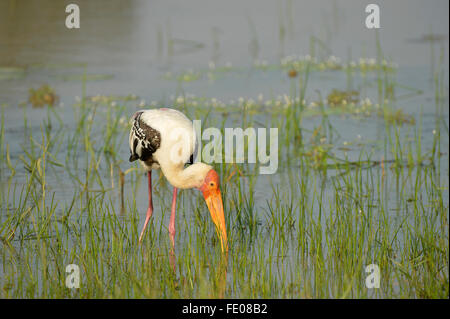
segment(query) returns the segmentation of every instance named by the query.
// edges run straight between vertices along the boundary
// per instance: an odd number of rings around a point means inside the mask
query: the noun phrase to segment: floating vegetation
[[[130,94],[125,96],[111,95],[98,95],[87,97],[86,98],[87,101],[100,104],[111,105],[112,103],[113,107],[118,101],[123,102],[132,101],[136,101],[140,98],[138,96],[133,94]]]
[[[30,68],[43,69],[63,69],[80,68],[87,67],[87,63],[83,63],[79,62],[78,63],[74,62],[67,62],[65,63],[36,63],[29,65]]]
[[[196,71],[195,71],[191,69],[190,70],[178,72],[178,73],[167,72],[163,77],[166,80],[174,80],[180,82],[190,82],[195,81],[201,79],[202,75],[202,72]]]
[[[367,59],[369,58],[363,59],[365,58],[360,58],[358,63],[352,62],[349,63],[346,67],[351,69],[352,70],[359,70],[362,72],[374,71],[381,70],[385,72],[391,72],[395,71],[398,67],[397,63],[392,62],[388,62],[388,61],[384,59],[380,62],[378,63],[376,59],[372,58]]]
[[[327,101],[329,106],[331,107],[345,105],[352,103],[357,103],[359,100],[359,92],[354,90],[350,91],[340,91],[336,89],[333,89],[331,93],[327,96]]]
[[[382,59],[379,64],[375,58],[360,58],[357,62],[353,61],[345,64],[341,62],[341,59],[334,56],[331,56],[326,59],[320,60],[309,55],[301,56],[290,55],[281,59],[279,63],[271,64],[266,60],[256,59],[253,63],[253,68],[264,71],[271,70],[278,70],[286,72],[290,78],[296,77],[299,72],[304,72],[308,69],[311,71],[334,71],[338,70],[347,71],[359,71],[363,73],[381,70],[387,73],[391,72],[398,68],[398,64]],[[237,71],[241,68],[232,67],[230,61],[223,66],[218,66],[213,62],[209,62],[208,68],[198,69],[199,70],[189,69],[177,72],[166,72],[161,78],[172,81],[183,82],[189,82],[198,81],[206,78],[211,80],[216,78],[220,75],[232,71]]]
[[[290,55],[282,58],[278,64],[272,64],[265,60],[256,59],[253,63],[253,68],[265,71],[270,70],[282,70],[286,72],[290,78],[296,77],[299,72],[304,72],[308,69],[311,71],[334,71],[338,70],[347,71],[359,71],[363,73],[381,70],[387,73],[392,72],[398,68],[398,64],[382,59],[379,64],[375,58],[360,58],[357,62],[353,61],[345,64],[341,62],[341,59],[333,56],[323,60],[319,60],[309,55],[301,56]],[[180,82],[191,82],[206,79],[213,79],[222,74],[232,71],[238,71],[240,68],[232,67],[230,62],[223,66],[216,66],[214,62],[210,62],[208,68],[196,70],[192,69],[185,70],[178,72],[168,72],[163,75],[163,79]]]
[[[333,56],[331,56],[326,59],[320,60],[315,57],[311,57],[310,55],[300,56],[290,55],[281,59],[281,68],[288,70],[295,70],[299,72],[304,72],[308,67],[313,71],[323,71],[346,70],[350,70],[352,71],[359,70],[363,72],[383,70],[387,72],[393,72],[398,66],[398,65],[383,59],[379,64],[375,58],[361,58],[357,61],[351,61],[348,63],[342,63],[340,58]]]
[[[42,107],[46,105],[51,106],[53,106],[58,102],[59,98],[55,93],[53,89],[48,85],[44,85],[37,89],[30,88],[29,92],[29,96],[28,100],[30,104],[31,103],[33,107]]]
[[[96,81],[109,80],[115,77],[111,74],[71,74],[69,75],[62,75],[61,78],[65,81]]]
[[[0,66],[0,80],[6,80],[19,79],[25,76],[26,73],[25,68],[17,67],[4,66]]]
[[[389,108],[385,108],[381,110],[378,112],[379,116],[383,117],[386,122],[390,124],[407,124],[414,125],[415,123],[415,118],[412,116],[404,113],[402,109],[395,110],[387,109]]]
[[[187,93],[177,96],[173,95],[169,97],[169,104],[177,108],[182,108],[195,109],[209,111],[212,107],[215,112],[232,113],[240,114],[244,110],[253,114],[261,114],[265,113],[276,114],[287,114],[291,108],[303,108],[302,116],[307,117],[312,117],[324,115],[351,115],[357,117],[365,117],[376,116],[387,119],[387,123],[414,124],[414,117],[400,110],[393,109],[387,101],[384,105],[374,104],[369,98],[359,99],[358,91],[345,91],[333,90],[323,102],[319,101],[308,101],[299,97],[292,97],[286,94],[266,99],[262,93],[255,98],[243,97],[232,98],[227,101],[221,100],[217,98],[200,97],[191,93]],[[152,101],[150,107],[164,106],[168,105],[162,101]],[[112,102],[105,97],[102,97],[105,104]],[[323,109],[320,106],[325,103],[331,107]],[[100,97],[93,99],[98,102]]]
[[[229,62],[222,66],[217,66],[214,62],[210,61],[207,68],[200,69],[198,70],[190,69],[177,72],[167,72],[163,75],[163,79],[172,81],[183,82],[191,82],[201,80],[206,78],[211,80],[216,78],[220,75],[237,69],[232,67],[232,64]]]
[[[424,43],[443,42],[447,40],[449,36],[441,34],[437,34],[429,33],[431,34],[426,34],[421,36],[417,38],[413,38],[409,40],[411,42]]]

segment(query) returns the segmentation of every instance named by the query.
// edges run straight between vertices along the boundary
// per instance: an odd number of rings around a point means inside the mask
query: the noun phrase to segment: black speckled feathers
[[[128,161],[132,162],[138,159],[145,162],[151,161],[153,162],[152,156],[157,150],[160,146],[161,140],[161,136],[159,132],[148,125],[144,122],[141,118],[143,112],[139,112],[134,115],[134,120],[133,125],[131,129],[129,142],[131,155]]]

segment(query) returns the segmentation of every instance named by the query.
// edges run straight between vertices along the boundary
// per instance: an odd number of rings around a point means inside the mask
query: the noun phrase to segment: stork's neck
[[[163,173],[169,182],[173,186],[181,189],[198,188],[201,186],[207,174],[212,168],[211,166],[200,162],[191,165],[186,168],[182,165],[167,166],[161,165]]]

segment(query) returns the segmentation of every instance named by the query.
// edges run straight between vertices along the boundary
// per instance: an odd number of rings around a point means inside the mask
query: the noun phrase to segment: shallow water
[[[5,104],[5,139],[9,145],[11,162],[18,161],[25,139],[23,127],[24,112],[34,136],[40,136],[41,124],[48,118],[45,109],[18,105],[28,100],[28,90],[47,83],[59,94],[60,102],[56,110],[63,120],[62,135],[75,129],[73,104],[78,103],[83,93],[82,75],[99,76],[97,80],[87,81],[84,94],[88,96],[105,95],[127,96],[133,93],[138,99],[126,103],[125,119],[131,116],[142,102],[147,107],[153,103],[173,106],[178,95],[189,94],[230,103],[242,97],[257,100],[261,93],[264,100],[290,93],[291,81],[279,68],[264,70],[252,66],[257,59],[259,63],[276,64],[284,56],[310,54],[310,43],[312,34],[324,43],[323,48],[316,47],[318,57],[333,55],[344,61],[376,57],[375,31],[364,28],[365,4],[359,1],[212,1],[171,1],[110,1],[106,2],[80,1],[81,30],[67,30],[64,26],[64,6],[51,1],[11,1],[0,2],[0,67],[13,66],[25,70],[15,78],[0,79],[0,104]],[[380,41],[384,56],[399,65],[393,77],[402,86],[396,90],[395,108],[400,109],[422,123],[422,153],[431,150],[436,124],[436,114],[433,69],[437,67],[441,50],[445,51],[443,67],[448,76],[448,1],[435,1],[431,4],[423,1],[380,1],[381,17]],[[386,136],[384,121],[376,116],[357,118],[342,115],[329,117],[339,136],[334,140],[336,157],[359,161],[362,146],[373,160],[385,160],[383,142]],[[292,178],[302,179],[299,168],[301,159],[286,162],[282,160],[277,174],[255,176],[253,192],[254,210],[262,229],[267,223],[267,203],[274,200],[272,186],[278,185],[285,197],[296,197],[295,191],[291,192]],[[401,221],[405,213],[404,196],[410,196],[408,178],[414,182],[418,167],[405,175],[387,169],[385,196],[390,216]],[[347,89],[347,78],[345,72],[324,71],[310,73],[305,100],[316,101],[320,93],[323,99],[333,89]],[[63,168],[47,171],[49,189],[62,206],[69,205],[77,188]],[[447,129],[441,133],[440,184],[444,189],[444,206],[448,207],[448,175],[448,83],[446,81],[443,114]],[[142,225],[144,220],[147,195],[144,179],[130,178],[125,179],[125,196],[126,204],[134,194]],[[208,78],[208,72],[200,79],[189,83],[164,79],[168,73],[177,74],[186,70],[209,70],[211,63],[218,67],[232,64],[232,71],[213,73],[216,78]],[[353,81],[353,88],[363,87],[363,81],[373,83],[362,89],[361,97],[377,102],[376,73],[370,73],[365,80],[356,72]],[[326,205],[332,206],[334,191],[332,180],[341,171],[329,170],[325,176],[318,172],[313,181],[323,180],[321,187]],[[154,225],[168,225],[168,210],[162,217],[160,212],[169,209],[169,188],[159,190],[168,199],[163,205],[155,200]],[[123,172],[129,168],[127,136],[123,136],[118,153],[122,159],[120,167]],[[19,163],[12,183],[18,187],[27,181],[28,172]],[[262,111],[254,116],[249,126],[261,127],[270,120],[270,115]],[[323,121],[319,115],[303,121],[304,129],[312,131]],[[227,126],[237,127],[243,124],[239,111],[226,117]],[[105,123],[104,108],[100,108],[93,130],[102,133]],[[445,36],[444,40],[432,44],[419,40],[430,32]],[[405,142],[415,137],[405,124],[401,130],[400,141]],[[187,207],[179,213],[189,221],[194,221],[194,214]],[[102,178],[108,180],[110,164],[101,163]],[[66,149],[63,144],[56,156],[61,162],[65,161]],[[212,122],[221,123],[222,113],[213,109]],[[80,165],[72,171],[83,177],[85,168],[80,157]],[[184,222],[179,222],[178,242],[183,242]],[[107,194],[119,206],[116,189]],[[382,168],[378,166],[371,169],[376,176],[380,176]],[[200,195],[192,191],[186,191],[187,198]],[[2,188],[8,187],[6,177],[2,176]],[[409,88],[422,91],[404,98],[400,97],[415,92]],[[135,192],[132,182],[140,182]],[[3,215],[9,209],[1,204]],[[228,199],[236,190],[229,189]],[[284,127],[279,127],[281,140]]]

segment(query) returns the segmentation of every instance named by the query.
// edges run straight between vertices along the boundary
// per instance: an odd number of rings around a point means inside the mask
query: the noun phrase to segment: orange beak
[[[209,210],[213,221],[216,227],[216,232],[218,236],[221,243],[222,252],[228,252],[227,236],[223,205],[221,193],[218,188],[214,190],[209,192],[203,192],[204,197]]]

